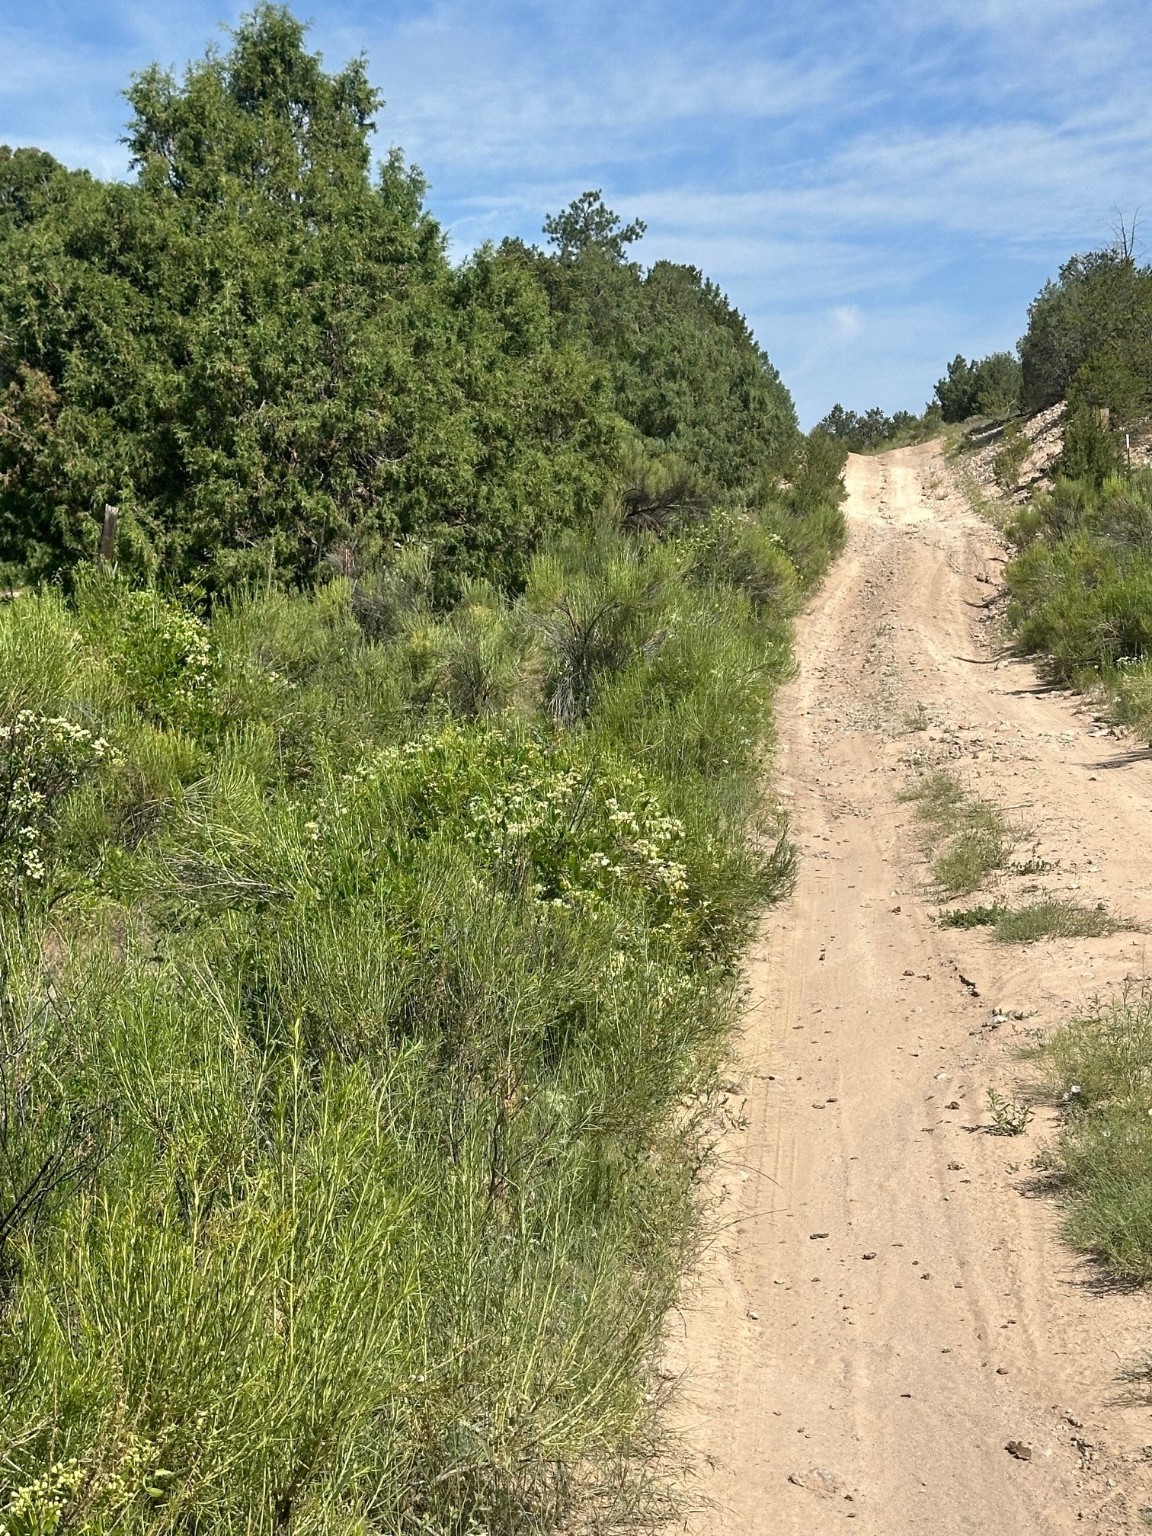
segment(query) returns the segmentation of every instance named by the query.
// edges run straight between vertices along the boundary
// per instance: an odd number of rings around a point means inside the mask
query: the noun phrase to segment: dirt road
[[[723,1145],[721,1225],[671,1329],[667,1373],[678,1378],[684,1434],[698,1467],[687,1530],[712,1536],[770,1536],[850,1530],[880,1536],[1142,1531],[1152,1498],[1152,1398],[1123,1377],[1152,1344],[1151,1299],[1112,1288],[1061,1240],[1059,1208],[1030,1165],[1054,1125],[1044,1113],[1017,1139],[987,1135],[986,1088],[1010,1092],[1023,1071],[1019,1051],[1094,995],[1146,974],[1147,934],[1007,947],[982,932],[939,929],[912,808],[898,798],[922,766],[938,761],[1028,825],[1039,857],[1058,867],[1039,880],[1009,875],[1003,892],[1023,903],[1029,884],[1097,902],[1152,929],[1152,760],[1137,744],[1105,734],[1078,700],[1044,691],[1030,666],[999,659],[987,623],[1002,551],[993,533],[968,510],[935,446],[849,460],[849,546],[799,629],[799,676],[780,698],[778,785],[802,853],[796,896],[770,915],[749,969],[753,1000],[742,1039],[743,1123]],[[1024,1442],[1030,1460],[1007,1452],[1008,1441]]]

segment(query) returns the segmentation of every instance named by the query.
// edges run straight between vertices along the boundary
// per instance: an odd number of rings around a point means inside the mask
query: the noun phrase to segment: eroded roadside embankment
[[[1141,1392],[1121,1379],[1146,1344],[1152,1315],[1144,1293],[1114,1290],[1060,1238],[1060,1208],[1039,1187],[1031,1160],[1053,1132],[1043,1112],[1015,1139],[987,1135],[986,1088],[1013,1085],[1020,1053],[1091,996],[1145,975],[1147,938],[1139,932],[1018,947],[996,944],[988,932],[937,928],[913,809],[899,797],[918,771],[939,763],[1028,823],[1043,888],[1152,924],[1146,853],[1152,765],[1130,745],[1100,733],[1073,700],[1044,691],[1030,666],[997,657],[986,623],[1001,554],[993,533],[967,510],[934,444],[848,463],[850,544],[799,629],[799,676],[780,699],[780,785],[803,856],[795,900],[769,916],[749,967],[754,999],[743,1040],[747,1100],[743,1125],[723,1147],[724,1225],[702,1264],[670,1343],[669,1369],[681,1376],[684,1430],[702,1468],[689,1530],[747,1536],[853,1528],[876,1536],[1137,1531],[1152,1496],[1152,1465],[1142,1457],[1152,1418]],[[1013,1440],[1032,1451],[1026,1461],[1004,1449]]]

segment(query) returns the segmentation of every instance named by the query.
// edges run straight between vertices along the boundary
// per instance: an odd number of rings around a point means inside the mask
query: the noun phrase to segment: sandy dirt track
[[[983,931],[940,930],[912,808],[898,798],[920,769],[938,761],[1031,828],[1026,848],[1057,868],[1039,879],[1007,875],[999,895],[1024,903],[1042,889],[1098,901],[1152,929],[1152,754],[1107,732],[1078,700],[1044,691],[1030,666],[1000,657],[989,625],[1003,552],[994,533],[970,512],[935,445],[848,461],[850,543],[799,628],[799,676],[780,696],[777,784],[802,855],[795,897],[770,914],[750,962],[751,1004],[741,1043],[742,1120],[721,1147],[720,1227],[670,1324],[666,1374],[677,1379],[680,1423],[696,1467],[685,1530],[710,1536],[768,1536],[850,1530],[877,1536],[1146,1531],[1141,1509],[1152,1506],[1152,1398],[1124,1376],[1152,1344],[1150,1297],[1105,1286],[1097,1269],[1061,1241],[1059,1208],[1030,1163],[1054,1129],[1046,1112],[1019,1138],[987,1135],[986,1088],[1010,1091],[1024,1072],[1018,1052],[1091,998],[1147,973],[1149,934],[1000,946]],[[1007,1452],[1009,1440],[1031,1448],[1030,1461]]]

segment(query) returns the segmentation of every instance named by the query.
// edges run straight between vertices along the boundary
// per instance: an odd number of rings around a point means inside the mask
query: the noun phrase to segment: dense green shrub
[[[415,534],[434,543],[443,568],[517,580],[541,530],[577,520],[601,500],[620,431],[599,369],[586,350],[561,343],[542,288],[527,274],[482,252],[455,272],[446,262],[441,233],[421,204],[421,181],[394,156],[371,179],[368,137],[379,102],[358,62],[331,76],[305,48],[303,29],[285,10],[264,4],[242,24],[227,55],[209,54],[180,81],[156,69],[137,77],[129,93],[136,182],[122,186],[69,175],[35,152],[4,153],[0,177],[0,561],[31,576],[67,567],[92,553],[106,502],[121,508],[120,562],[173,583],[192,578],[216,587],[274,572],[311,580],[328,554],[349,545],[369,550]]]
[[[1038,410],[1068,398],[1083,406],[1108,408],[1119,424],[1136,418],[1152,404],[1152,269],[1138,265],[1126,243],[1071,258],[1061,269],[1057,281],[1048,283],[1029,308],[1028,328],[1019,346],[1022,364],[1022,402],[1026,410]]]
[[[1019,407],[1022,375],[1020,362],[1008,352],[998,352],[978,360],[969,361],[959,354],[948,366],[947,373],[935,386],[935,394],[944,422],[962,422],[976,415],[993,416],[1007,415]]]
[[[1072,401],[1065,420],[1063,444],[1059,464],[1059,471],[1070,480],[1087,482],[1098,487],[1121,468],[1120,446],[1100,409]]]
[[[71,570],[93,555],[106,505],[119,507],[119,567],[172,588],[191,580],[211,593],[261,579],[304,583],[378,563],[380,554],[413,538],[431,549],[434,599],[452,602],[469,576],[518,588],[542,533],[591,518],[637,445],[690,465],[696,500],[791,470],[801,440],[791,399],[740,315],[696,269],[661,261],[646,272],[624,257],[644,226],[623,224],[592,192],[546,223],[554,255],[511,242],[451,267],[440,230],[423,206],[421,177],[394,152],[373,178],[368,139],[381,103],[359,60],[330,75],[305,47],[305,29],[282,7],[261,3],[235,32],[231,49],[194,63],[181,81],[156,67],[137,76],[129,92],[134,182],[110,185],[66,170],[37,150],[0,150],[0,569],[17,582]]]
[[[412,554],[402,579],[372,583],[385,616],[367,625],[364,590],[342,577],[309,596],[262,589],[220,601],[206,620],[112,572],[85,574],[73,596],[25,594],[0,608],[9,780],[36,798],[34,858],[16,826],[0,828],[5,876],[20,892],[0,923],[0,1034],[13,1069],[1,1076],[0,1259],[7,1301],[0,1322],[0,1517],[13,1532],[68,1521],[92,1530],[554,1531],[587,1500],[631,1496],[623,1467],[646,1426],[645,1371],[690,1233],[698,1132],[683,1104],[707,1087],[738,997],[736,961],[757,906],[788,884],[791,855],[775,833],[748,841],[771,687],[788,669],[788,621],[807,583],[785,552],[805,516],[795,488],[787,505],[696,517],[681,532],[629,530],[623,491],[615,520],[560,537],[535,557],[518,603],[477,585],[439,619],[427,607],[427,562]],[[815,529],[839,532],[836,457],[816,449],[807,468]],[[575,660],[558,614],[586,636]],[[818,531],[803,548],[815,570]]]
[[[790,468],[800,442],[793,404],[776,371],[737,312],[715,284],[691,267],[661,260],[647,270],[626,259],[627,248],[644,231],[641,224],[626,226],[590,191],[545,224],[556,251],[552,257],[515,239],[503,242],[498,258],[513,271],[529,272],[546,288],[563,339],[591,349],[606,365],[617,410],[652,450],[676,455],[692,466],[701,488],[733,491],[768,470],[777,474]]]
[[[1124,715],[1146,730],[1152,729],[1147,669],[1152,657],[1152,477],[1147,472],[1129,477],[1113,476],[1103,481],[1058,479],[1051,493],[1035,498],[1011,523],[1007,531],[1022,553],[1005,569],[1011,598],[1008,616],[1022,650],[1041,655],[1053,677],[1064,683],[1102,685],[1117,701]]]

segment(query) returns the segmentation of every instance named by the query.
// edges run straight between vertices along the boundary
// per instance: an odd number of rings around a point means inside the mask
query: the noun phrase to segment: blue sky
[[[1011,346],[1022,329],[1027,302],[1068,253],[1107,241],[1118,212],[1152,211],[1152,36],[1146,0],[700,0],[398,0],[311,0],[296,7],[332,67],[363,51],[388,104],[379,125],[380,152],[398,143],[429,177],[429,205],[449,230],[455,254],[508,232],[536,238],[543,217],[588,187],[602,187],[610,205],[649,224],[638,258],[687,260],[716,278],[745,313],[792,390],[806,426],[836,402],[919,410],[949,357]],[[33,143],[104,175],[125,175],[123,88],[132,72],[155,60],[180,67],[247,7],[227,0],[189,0],[168,9],[120,0],[0,0],[0,142]]]

